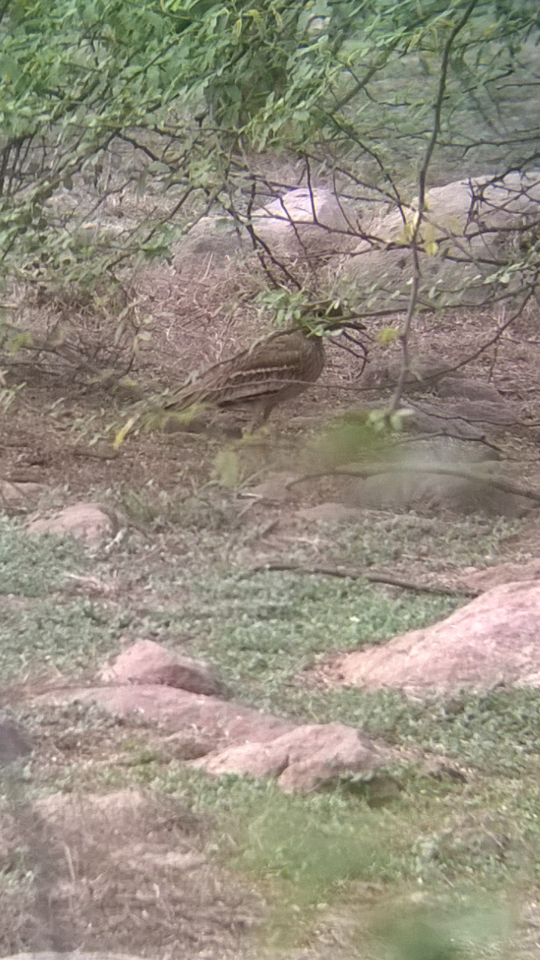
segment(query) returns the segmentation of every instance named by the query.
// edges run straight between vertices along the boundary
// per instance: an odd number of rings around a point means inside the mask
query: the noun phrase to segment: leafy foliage
[[[179,194],[179,211],[193,192],[236,208],[242,189],[254,176],[242,147],[287,147],[336,167],[353,188],[383,198],[398,196],[395,178],[416,167],[432,133],[432,104],[440,79],[441,56],[451,39],[446,96],[452,105],[440,121],[439,153],[482,150],[480,135],[475,145],[474,125],[485,110],[485,123],[498,126],[489,143],[505,157],[531,143],[530,122],[514,120],[510,135],[496,112],[514,113],[514,102],[498,103],[497,84],[511,72],[519,84],[520,56],[526,42],[538,29],[538,8],[534,2],[414,0],[334,4],[325,0],[222,3],[216,0],[144,0],[133,7],[120,0],[97,0],[83,5],[75,0],[22,0],[5,5],[1,21],[3,93],[1,107],[4,137],[1,153],[0,245],[4,265],[17,262],[66,269],[97,253],[94,244],[80,232],[87,214],[58,217],[54,199],[76,191],[80,178],[103,183],[107,150],[117,138],[137,151],[141,163],[123,181],[144,192],[151,180]],[[151,255],[162,253],[170,237],[163,221],[131,238],[131,244]],[[113,267],[126,245],[121,243],[99,261]],[[122,177],[114,186],[115,193],[122,189]]]

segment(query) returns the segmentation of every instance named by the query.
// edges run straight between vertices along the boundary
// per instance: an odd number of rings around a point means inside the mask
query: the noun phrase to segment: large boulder
[[[342,235],[353,232],[343,204],[336,195],[326,188],[298,188],[287,193],[256,212],[252,218],[252,224],[256,234],[272,249],[277,248],[299,253],[320,253],[339,248]]]
[[[424,218],[419,237],[421,278],[420,295],[441,305],[478,304],[488,301],[493,291],[490,278],[495,269],[493,259],[500,259],[501,247],[510,241],[509,232],[523,228],[531,218],[538,219],[540,196],[540,171],[524,174],[514,172],[502,177],[490,175],[464,179],[427,191]],[[388,298],[400,310],[409,301],[412,270],[410,239],[418,209],[418,197],[409,200],[403,196],[399,209],[380,211],[363,225],[365,235],[343,267],[344,277],[362,285],[366,297],[374,304],[382,298],[388,307]],[[505,290],[510,291],[510,285],[520,283],[516,274],[505,279]]]
[[[239,254],[247,255],[254,250],[248,224],[254,232],[273,252],[298,256],[316,256],[335,249],[342,249],[350,240],[347,235],[352,232],[343,202],[329,188],[311,188],[298,188],[289,191],[252,212],[250,221],[242,217],[236,219],[223,215],[210,215],[200,219],[184,240],[177,244],[173,252],[175,267],[181,271],[184,262],[194,257],[211,256],[217,258],[218,262]]]
[[[538,642],[538,624],[540,617],[540,583],[534,580],[496,586],[434,626],[409,632],[384,644],[346,654],[333,660],[328,669],[330,676],[341,684],[373,689],[391,687],[415,694],[432,692],[455,693],[461,689],[486,690],[500,683],[540,687],[540,646]]]

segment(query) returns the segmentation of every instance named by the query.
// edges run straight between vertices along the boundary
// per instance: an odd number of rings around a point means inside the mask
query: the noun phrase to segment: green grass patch
[[[0,630],[2,638],[0,664],[4,680],[12,679],[39,669],[54,667],[63,672],[73,672],[99,663],[114,645],[115,640],[126,621],[124,614],[108,615],[94,604],[82,599],[58,604],[51,600],[41,600],[25,606],[0,607]]]
[[[30,536],[3,517],[0,521],[0,595],[15,595],[29,597],[41,597],[65,585],[65,572],[79,572],[84,566],[84,551],[82,546],[70,537],[62,538],[50,535]]]
[[[299,672],[320,655],[333,650],[353,650],[370,643],[383,641],[403,631],[424,626],[442,618],[456,608],[458,600],[447,597],[408,595],[393,601],[362,582],[343,581],[320,577],[299,578],[293,574],[263,573],[247,578],[228,576],[203,578],[194,584],[195,598],[175,620],[196,639],[193,647],[211,658],[237,698],[271,709],[307,716],[305,692],[297,682]]]
[[[439,517],[424,517],[413,514],[393,514],[371,511],[359,522],[339,529],[336,542],[340,552],[360,565],[369,566],[405,560],[445,561],[449,566],[484,565],[498,560],[500,541],[518,530],[518,523],[503,518],[495,519],[474,515],[450,521]]]
[[[282,899],[307,907],[337,898],[356,881],[405,889],[421,887],[435,893],[457,886],[470,893],[476,890],[501,890],[511,884],[535,883],[540,846],[540,801],[534,788],[539,770],[526,777],[477,779],[472,784],[429,776],[410,764],[375,774],[383,780],[391,776],[396,787],[384,802],[371,802],[374,794],[343,781],[323,792],[300,796],[283,794],[274,783],[230,775],[215,779],[191,770],[169,757],[135,750],[131,743],[128,755],[136,762],[120,771],[117,766],[99,768],[99,783],[113,789],[130,783],[177,798],[182,806],[211,819],[213,840],[211,849],[225,864],[260,881],[276,881],[283,885]]]
[[[74,600],[60,593],[69,584],[66,573],[78,573],[85,569],[87,562],[83,546],[71,537],[62,538],[50,535],[32,536],[3,518],[0,522],[0,667],[3,679],[8,681],[39,669],[54,667],[59,670],[70,672],[95,664],[110,650],[119,631],[131,618],[120,611],[111,615],[97,605],[82,598]]]
[[[463,692],[456,696],[410,699],[400,692],[388,690],[370,691],[337,688],[332,690],[311,689],[304,694],[305,709],[320,722],[340,721],[360,727],[371,735],[381,737],[391,744],[417,747],[431,754],[449,757],[488,773],[514,777],[540,763],[540,691],[535,689],[502,689],[485,693]]]

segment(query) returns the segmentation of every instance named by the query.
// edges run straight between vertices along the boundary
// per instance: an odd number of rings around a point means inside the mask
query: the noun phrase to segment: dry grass
[[[95,950],[153,956],[157,953],[184,956],[237,956],[242,934],[261,910],[255,899],[205,858],[205,825],[177,801],[157,800],[155,796],[133,788],[100,795],[56,794],[32,804],[22,801],[16,784],[1,817],[1,843],[3,867],[0,941],[4,955],[25,950]]]

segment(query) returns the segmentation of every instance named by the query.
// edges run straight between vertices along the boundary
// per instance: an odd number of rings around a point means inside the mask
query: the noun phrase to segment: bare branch
[[[394,576],[389,574],[368,572],[359,569],[323,564],[299,564],[292,562],[279,560],[256,564],[249,569],[248,574],[269,571],[292,572],[305,575],[320,575],[346,579],[361,579],[371,583],[379,583],[417,592],[423,592],[453,596],[477,597],[479,592],[462,588],[454,589],[442,584],[423,584]]]

